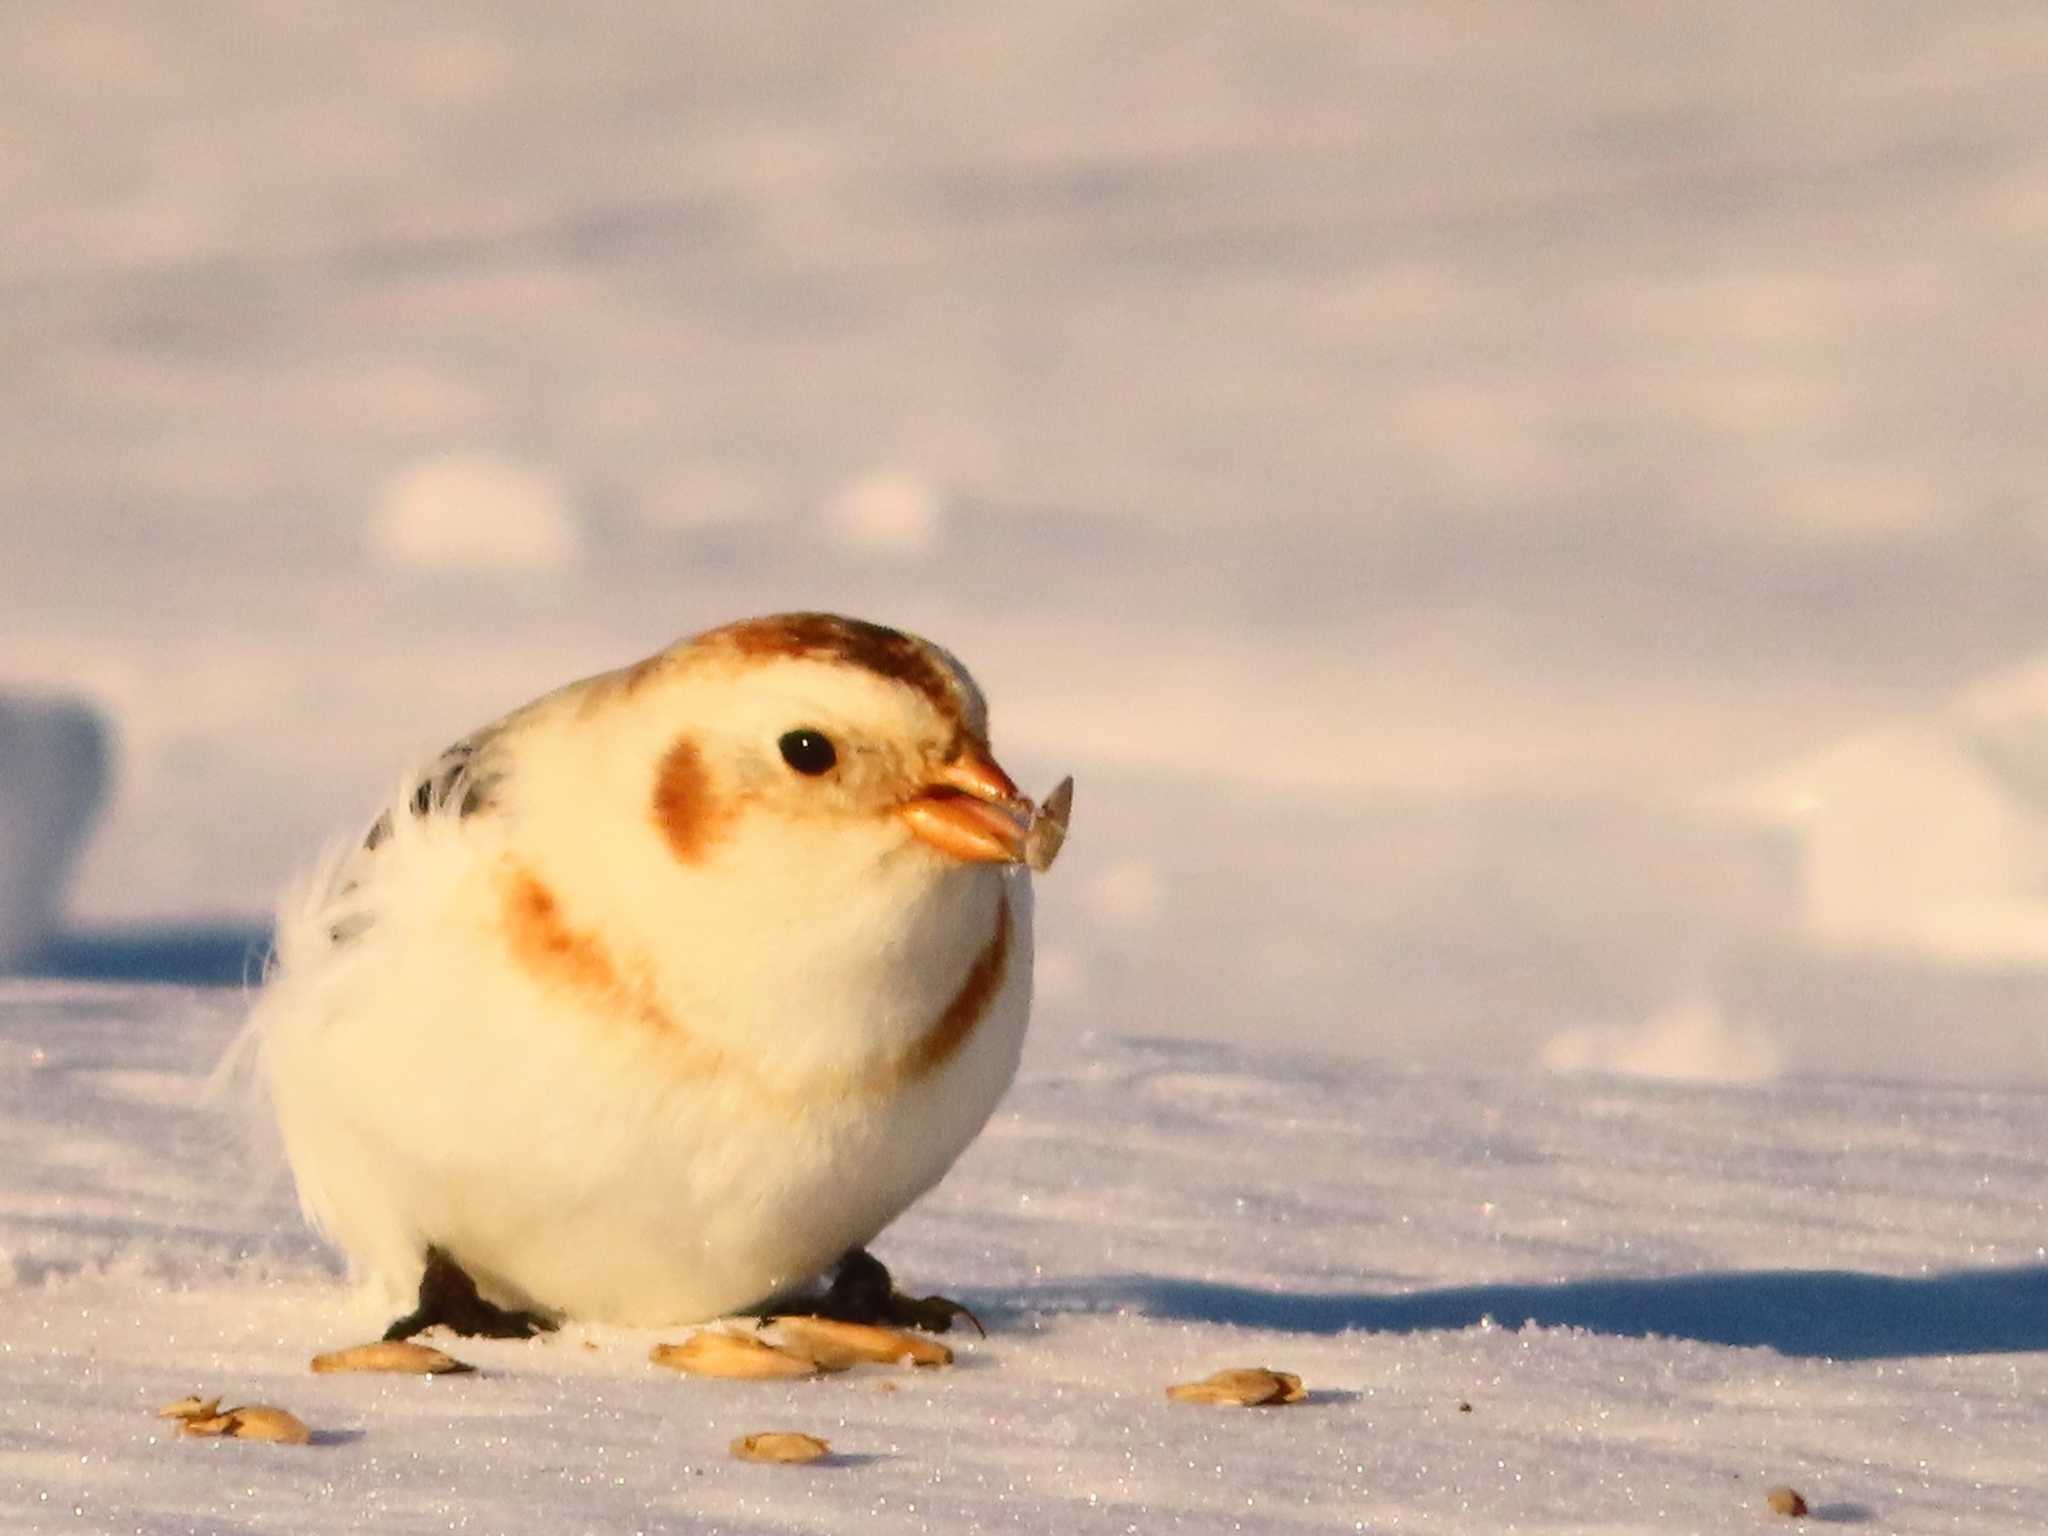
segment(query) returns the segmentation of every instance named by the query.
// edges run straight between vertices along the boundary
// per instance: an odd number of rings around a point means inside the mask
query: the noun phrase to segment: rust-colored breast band
[[[916,1081],[940,1069],[960,1051],[987,1012],[1006,974],[1012,925],[1007,891],[999,897],[995,932],[976,959],[960,987],[938,1019],[907,1051],[894,1075],[901,1081]]]
[[[724,1053],[697,1040],[670,1016],[637,973],[621,966],[598,935],[570,924],[551,888],[529,869],[514,867],[504,883],[503,926],[513,958],[535,981],[580,1003],[587,1013],[641,1028],[660,1043],[675,1071],[691,1077],[718,1077],[732,1068]]]
[[[551,889],[528,870],[517,870],[506,884],[504,911],[505,929],[515,960],[534,977],[579,993],[612,1001],[623,991],[622,981],[605,947],[593,936],[569,926]]]
[[[534,980],[579,1002],[586,1011],[642,1027],[660,1042],[672,1070],[692,1078],[730,1077],[766,1102],[791,1110],[847,1093],[887,1094],[933,1074],[957,1056],[987,1013],[1007,973],[1013,923],[1007,893],[1000,896],[995,930],[935,1023],[898,1055],[863,1073],[831,1071],[798,1081],[777,1083],[756,1067],[696,1039],[671,1018],[642,980],[623,970],[599,937],[568,922],[552,889],[529,869],[514,866],[503,886],[503,924],[513,960]]]

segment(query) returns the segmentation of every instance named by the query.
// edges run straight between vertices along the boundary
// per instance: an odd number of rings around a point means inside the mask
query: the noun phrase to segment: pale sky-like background
[[[824,605],[925,632],[966,658],[993,699],[998,749],[1028,788],[1079,778],[1075,840],[1042,892],[1041,1053],[1082,1031],[1192,1034],[1420,1061],[1475,1058],[1728,1079],[1800,1072],[2048,1080],[2048,113],[2048,14],[2033,5],[1395,8],[897,4],[852,9],[482,3],[417,6],[17,1],[0,22],[0,689],[82,695],[112,722],[114,791],[71,887],[76,932],[255,924],[288,871],[365,815],[401,765],[543,689],[745,612]]]

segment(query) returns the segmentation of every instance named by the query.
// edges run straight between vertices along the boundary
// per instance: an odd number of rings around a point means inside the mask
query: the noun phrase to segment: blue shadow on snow
[[[1847,1360],[2048,1351],[2048,1266],[1951,1271],[1911,1279],[1832,1270],[1727,1272],[1660,1278],[1592,1280],[1447,1288],[1400,1295],[1281,1291],[1141,1274],[1103,1276],[1099,1281],[1030,1291],[1018,1298],[1026,1307],[1123,1305],[1146,1316],[1315,1334],[1354,1330],[1401,1333],[1470,1328],[1488,1319],[1509,1329],[1530,1323],[1624,1337],[1668,1337],[1730,1346],[1769,1347],[1785,1355]]]
[[[51,938],[17,973],[36,978],[115,983],[154,983],[193,986],[242,986],[260,980],[272,940],[267,926],[222,924],[201,926],[144,926],[63,932]]]

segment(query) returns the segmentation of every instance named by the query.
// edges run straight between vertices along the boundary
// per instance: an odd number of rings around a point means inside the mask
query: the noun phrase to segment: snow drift
[[[1870,730],[1793,764],[1741,793],[1744,807],[1795,831],[1801,842],[1801,926],[1811,942],[1832,951],[1887,953],[1964,966],[2039,969],[2048,965],[2048,691],[2048,658],[2039,658],[1967,688],[1944,708]]]

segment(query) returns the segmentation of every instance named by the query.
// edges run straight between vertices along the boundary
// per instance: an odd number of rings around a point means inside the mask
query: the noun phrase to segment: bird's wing
[[[505,804],[525,734],[557,718],[563,709],[583,708],[592,690],[617,687],[618,672],[566,685],[459,739],[419,767],[403,775],[359,842],[346,843],[321,862],[300,906],[314,914],[304,927],[322,932],[322,948],[330,952],[350,944],[375,922],[377,905],[372,894],[383,874],[409,866],[408,849],[425,841],[447,846],[443,838],[453,830],[461,843],[469,840],[458,828],[495,821]]]
[[[464,821],[494,812],[509,771],[509,757],[503,737],[505,721],[474,732],[449,746],[418,769],[405,775],[361,840],[333,857],[324,881],[316,875],[313,906],[323,914],[319,920],[328,948],[340,948],[359,938],[375,922],[376,904],[362,895],[416,829],[424,830],[428,821]]]
[[[463,738],[442,751],[425,768],[411,778],[410,786],[374,820],[361,845],[363,853],[373,853],[391,838],[397,825],[396,817],[405,813],[416,819],[451,813],[459,820],[491,810],[507,770],[506,755],[497,749],[500,728],[488,727]]]

